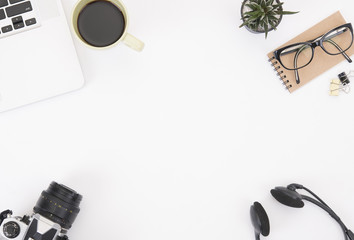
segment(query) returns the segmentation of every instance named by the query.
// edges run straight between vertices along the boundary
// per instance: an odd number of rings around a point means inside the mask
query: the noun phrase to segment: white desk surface
[[[69,234],[71,239],[169,240],[192,239],[254,240],[253,231],[249,217],[249,207],[255,199],[262,203],[268,212],[271,223],[271,236],[266,239],[343,239],[340,229],[326,213],[310,204],[301,210],[288,208],[277,203],[268,192],[272,187],[297,182],[307,185],[329,203],[348,226],[354,228],[354,190],[352,180],[354,153],[354,92],[336,97],[328,96],[329,83],[339,72],[354,69],[354,65],[344,62],[319,77],[293,94],[287,93],[267,62],[266,53],[339,9],[347,20],[353,22],[354,1],[342,0],[321,2],[312,0],[285,0],[284,9],[301,11],[297,15],[285,16],[278,30],[270,33],[268,39],[239,28],[241,0],[124,0],[130,16],[129,32],[144,41],[146,46],[142,53],[137,53],[123,45],[104,51],[90,50],[75,40],[77,50],[87,82],[82,90],[5,113],[0,115],[1,209],[11,208],[18,215],[30,213],[40,193],[53,180],[69,185],[84,195],[80,214]],[[69,16],[75,0],[63,0],[66,12]]]

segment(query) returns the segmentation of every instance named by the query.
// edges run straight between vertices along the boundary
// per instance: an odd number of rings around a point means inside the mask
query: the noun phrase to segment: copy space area
[[[309,203],[302,209],[292,209],[276,202],[269,193],[271,188],[296,182],[305,185],[317,193],[335,210],[348,227],[354,228],[354,192],[352,181],[354,153],[354,92],[334,97],[328,95],[330,81],[341,72],[354,69],[354,65],[344,61],[293,93],[288,93],[267,61],[266,54],[338,10],[348,22],[353,22],[354,1],[342,0],[321,2],[313,0],[284,0],[284,10],[299,11],[296,15],[284,16],[278,30],[270,32],[266,41],[263,34],[255,35],[239,27],[241,0],[123,0],[129,15],[129,32],[145,43],[145,49],[139,54],[121,43],[112,49],[99,51],[88,48],[73,38],[86,81],[84,88],[75,92],[0,114],[1,210],[11,209],[18,215],[30,213],[40,193],[53,180],[66,184],[83,195],[80,213],[68,235],[73,240],[119,239],[124,240],[237,240],[254,240],[248,207],[256,200],[261,202],[268,212],[271,223],[271,234],[267,239],[277,240],[318,239],[326,240],[341,239],[343,235],[339,227],[325,212]],[[68,20],[76,0],[63,0]]]

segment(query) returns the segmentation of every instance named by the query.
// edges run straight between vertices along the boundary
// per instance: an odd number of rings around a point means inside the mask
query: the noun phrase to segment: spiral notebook
[[[303,68],[298,70],[301,80],[299,84],[296,83],[294,71],[285,69],[275,60],[273,52],[278,49],[291,44],[301,42],[305,42],[318,37],[326,33],[332,29],[336,27],[346,23],[345,19],[343,17],[339,11],[331,15],[322,21],[317,24],[296,37],[275,49],[271,52],[267,54],[268,58],[277,74],[285,86],[287,90],[291,93],[320,75],[329,69],[333,67],[339,63],[346,60],[341,54],[333,56],[326,53],[319,46],[315,50],[314,57],[311,63],[307,66]],[[346,52],[348,56],[354,55],[354,43]]]

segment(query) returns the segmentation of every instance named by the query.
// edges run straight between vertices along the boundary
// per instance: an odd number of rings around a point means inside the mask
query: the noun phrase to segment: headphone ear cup
[[[287,206],[296,208],[300,208],[304,207],[304,203],[300,194],[294,190],[288,189],[290,188],[280,187],[275,187],[275,188],[271,190],[271,193],[274,198],[281,203]]]
[[[268,236],[270,232],[270,224],[268,216],[262,205],[258,202],[254,202],[254,204],[252,205],[250,210],[251,220],[255,230],[256,235],[257,234],[261,234],[264,236]]]

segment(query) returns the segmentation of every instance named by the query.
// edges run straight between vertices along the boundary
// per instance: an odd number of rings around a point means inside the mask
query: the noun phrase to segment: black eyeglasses
[[[337,55],[341,54],[345,57],[347,61],[351,63],[352,61],[349,56],[345,52],[353,45],[353,29],[351,23],[348,23],[337,27],[331,30],[325,34],[313,40],[292,44],[282,48],[274,51],[274,57],[285,69],[290,70],[294,70],[295,72],[296,83],[299,84],[300,80],[298,70],[307,66],[313,60],[315,48],[319,46],[329,55]]]

